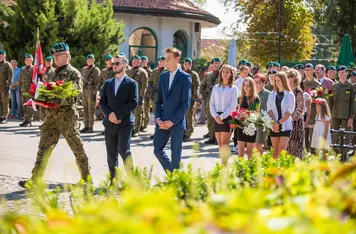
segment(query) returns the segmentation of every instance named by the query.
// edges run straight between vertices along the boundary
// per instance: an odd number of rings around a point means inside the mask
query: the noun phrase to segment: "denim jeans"
[[[11,96],[11,115],[20,118],[22,117],[21,112],[21,99],[20,90],[17,86],[15,89],[10,88]]]

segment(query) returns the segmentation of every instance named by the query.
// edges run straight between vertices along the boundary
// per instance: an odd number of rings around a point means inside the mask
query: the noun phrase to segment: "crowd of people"
[[[102,70],[95,66],[95,55],[87,54],[87,65],[81,69],[80,74],[75,73],[82,85],[82,94],[79,102],[83,107],[83,127],[79,133],[92,133],[96,116],[102,116],[104,120],[106,144],[112,145],[108,148],[108,163],[110,158],[110,172],[114,175],[114,169],[117,164],[117,150],[121,149],[120,155],[125,159],[131,157],[129,142],[112,142],[112,139],[121,138],[116,127],[124,121],[116,116],[123,113],[114,113],[110,106],[125,105],[124,110],[131,113],[131,107],[134,118],[127,116],[130,128],[120,130],[128,134],[126,138],[139,137],[140,133],[147,131],[151,111],[155,114],[156,131],[150,137],[154,140],[155,154],[165,169],[172,170],[179,167],[182,142],[190,141],[195,125],[207,123],[208,133],[203,136],[207,138],[204,144],[217,144],[222,155],[226,152],[230,154],[230,142],[233,135],[233,146],[231,151],[242,157],[246,155],[251,158],[254,147],[262,154],[265,149],[272,147],[275,158],[284,150],[299,158],[303,158],[306,150],[314,153],[318,150],[322,150],[324,158],[332,143],[337,143],[337,136],[330,137],[330,129],[356,130],[356,68],[349,75],[349,69],[342,65],[337,67],[311,64],[297,64],[291,68],[273,62],[267,63],[266,74],[246,60],[241,60],[236,67],[227,65],[218,57],[214,58],[209,65],[198,72],[193,71],[193,62],[191,58],[184,58],[182,65],[180,52],[173,48],[157,59],[157,68],[150,70],[147,56],[133,56],[130,63],[123,53],[114,56],[110,54],[106,55],[106,67]],[[1,123],[6,124],[8,119],[24,119],[20,126],[30,126],[34,112],[31,107],[23,106],[32,81],[33,65],[33,57],[29,54],[25,55],[23,68],[17,68],[17,60],[6,61],[6,51],[0,50]],[[254,135],[246,135],[239,125],[231,126],[232,112],[241,109],[267,113],[273,121],[271,129],[258,129]],[[45,66],[40,75],[42,81],[52,82],[57,80],[63,69],[68,69],[70,58],[68,45],[59,43],[54,46],[53,56],[67,55],[65,61],[56,60],[57,69],[53,67],[53,57],[49,55],[45,60]],[[115,100],[121,86],[127,86],[121,78],[126,76],[137,83],[137,93],[128,93],[132,98],[125,104],[112,103],[108,100]],[[83,165],[82,172],[83,178],[89,174],[87,160],[83,150],[77,148],[75,152],[79,165]],[[172,162],[169,162],[163,149],[170,137],[172,142]],[[39,151],[40,158],[44,156],[44,152],[58,142],[57,134],[51,143],[39,142],[45,148]],[[315,98],[311,93],[320,87],[329,92],[327,98]],[[114,82],[115,94],[105,93],[105,85],[112,78]],[[55,119],[53,112],[41,109],[41,120],[49,118]],[[190,83],[177,85],[176,76],[182,76],[181,80],[186,80],[186,73],[190,78]],[[74,136],[76,132],[68,132],[64,129],[57,129],[59,134]],[[355,139],[348,138],[346,143],[355,145]],[[8,116],[9,96],[11,95],[11,112]],[[222,163],[226,166],[228,157],[222,157]],[[177,125],[182,125],[183,132],[178,131]],[[184,112],[184,119],[175,119]],[[39,165],[44,161],[41,159],[35,163]],[[165,115],[170,121],[162,121]],[[177,104],[178,110],[170,109]],[[47,119],[44,129],[49,128]],[[184,96],[189,89],[189,96]],[[58,63],[63,63],[62,68]]]

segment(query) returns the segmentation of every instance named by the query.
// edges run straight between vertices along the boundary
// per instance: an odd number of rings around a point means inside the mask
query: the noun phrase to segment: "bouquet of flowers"
[[[266,112],[263,112],[259,113],[255,111],[249,111],[245,109],[241,108],[239,110],[235,111],[232,112],[232,119],[230,122],[230,128],[234,128],[238,127],[242,129],[244,134],[248,135],[249,136],[253,136],[256,132],[258,128],[263,127],[265,131],[266,127],[268,129],[272,128],[273,121]]]
[[[329,90],[325,88],[319,87],[314,90],[310,89],[309,88],[308,92],[312,98],[314,100],[318,98],[326,99],[326,100],[333,95],[333,94],[332,90]]]
[[[79,95],[80,93],[76,88],[72,82],[66,82],[59,80],[55,82],[39,82],[36,84],[31,84],[29,96],[31,98],[24,105],[28,106],[32,106],[35,111],[36,109],[36,104],[46,108],[55,108],[59,107],[60,103],[64,100],[73,98]]]

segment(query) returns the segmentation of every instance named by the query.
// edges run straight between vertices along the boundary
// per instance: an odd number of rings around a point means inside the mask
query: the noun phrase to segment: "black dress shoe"
[[[216,144],[216,140],[215,137],[212,137],[210,138],[206,141],[203,143],[208,144]]]
[[[132,132],[132,137],[138,137],[138,133],[135,131]]]
[[[84,127],[84,128],[80,130],[80,133],[86,133],[88,131],[88,127]]]
[[[210,134],[208,133],[202,136],[205,138],[209,138],[210,136]]]
[[[94,132],[93,128],[87,128],[86,134],[87,133],[93,133]]]
[[[26,180],[22,180],[18,182],[18,185],[23,188],[28,189],[26,187],[26,183],[29,181]]]
[[[184,135],[183,140],[183,142],[187,142],[190,141],[190,136]]]

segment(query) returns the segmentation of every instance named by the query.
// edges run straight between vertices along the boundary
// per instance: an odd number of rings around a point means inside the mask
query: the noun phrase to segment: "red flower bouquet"
[[[319,98],[326,99],[326,100],[333,95],[333,94],[332,90],[329,90],[325,88],[319,87],[314,90],[310,89],[309,88],[308,92],[312,98],[314,100]]]

